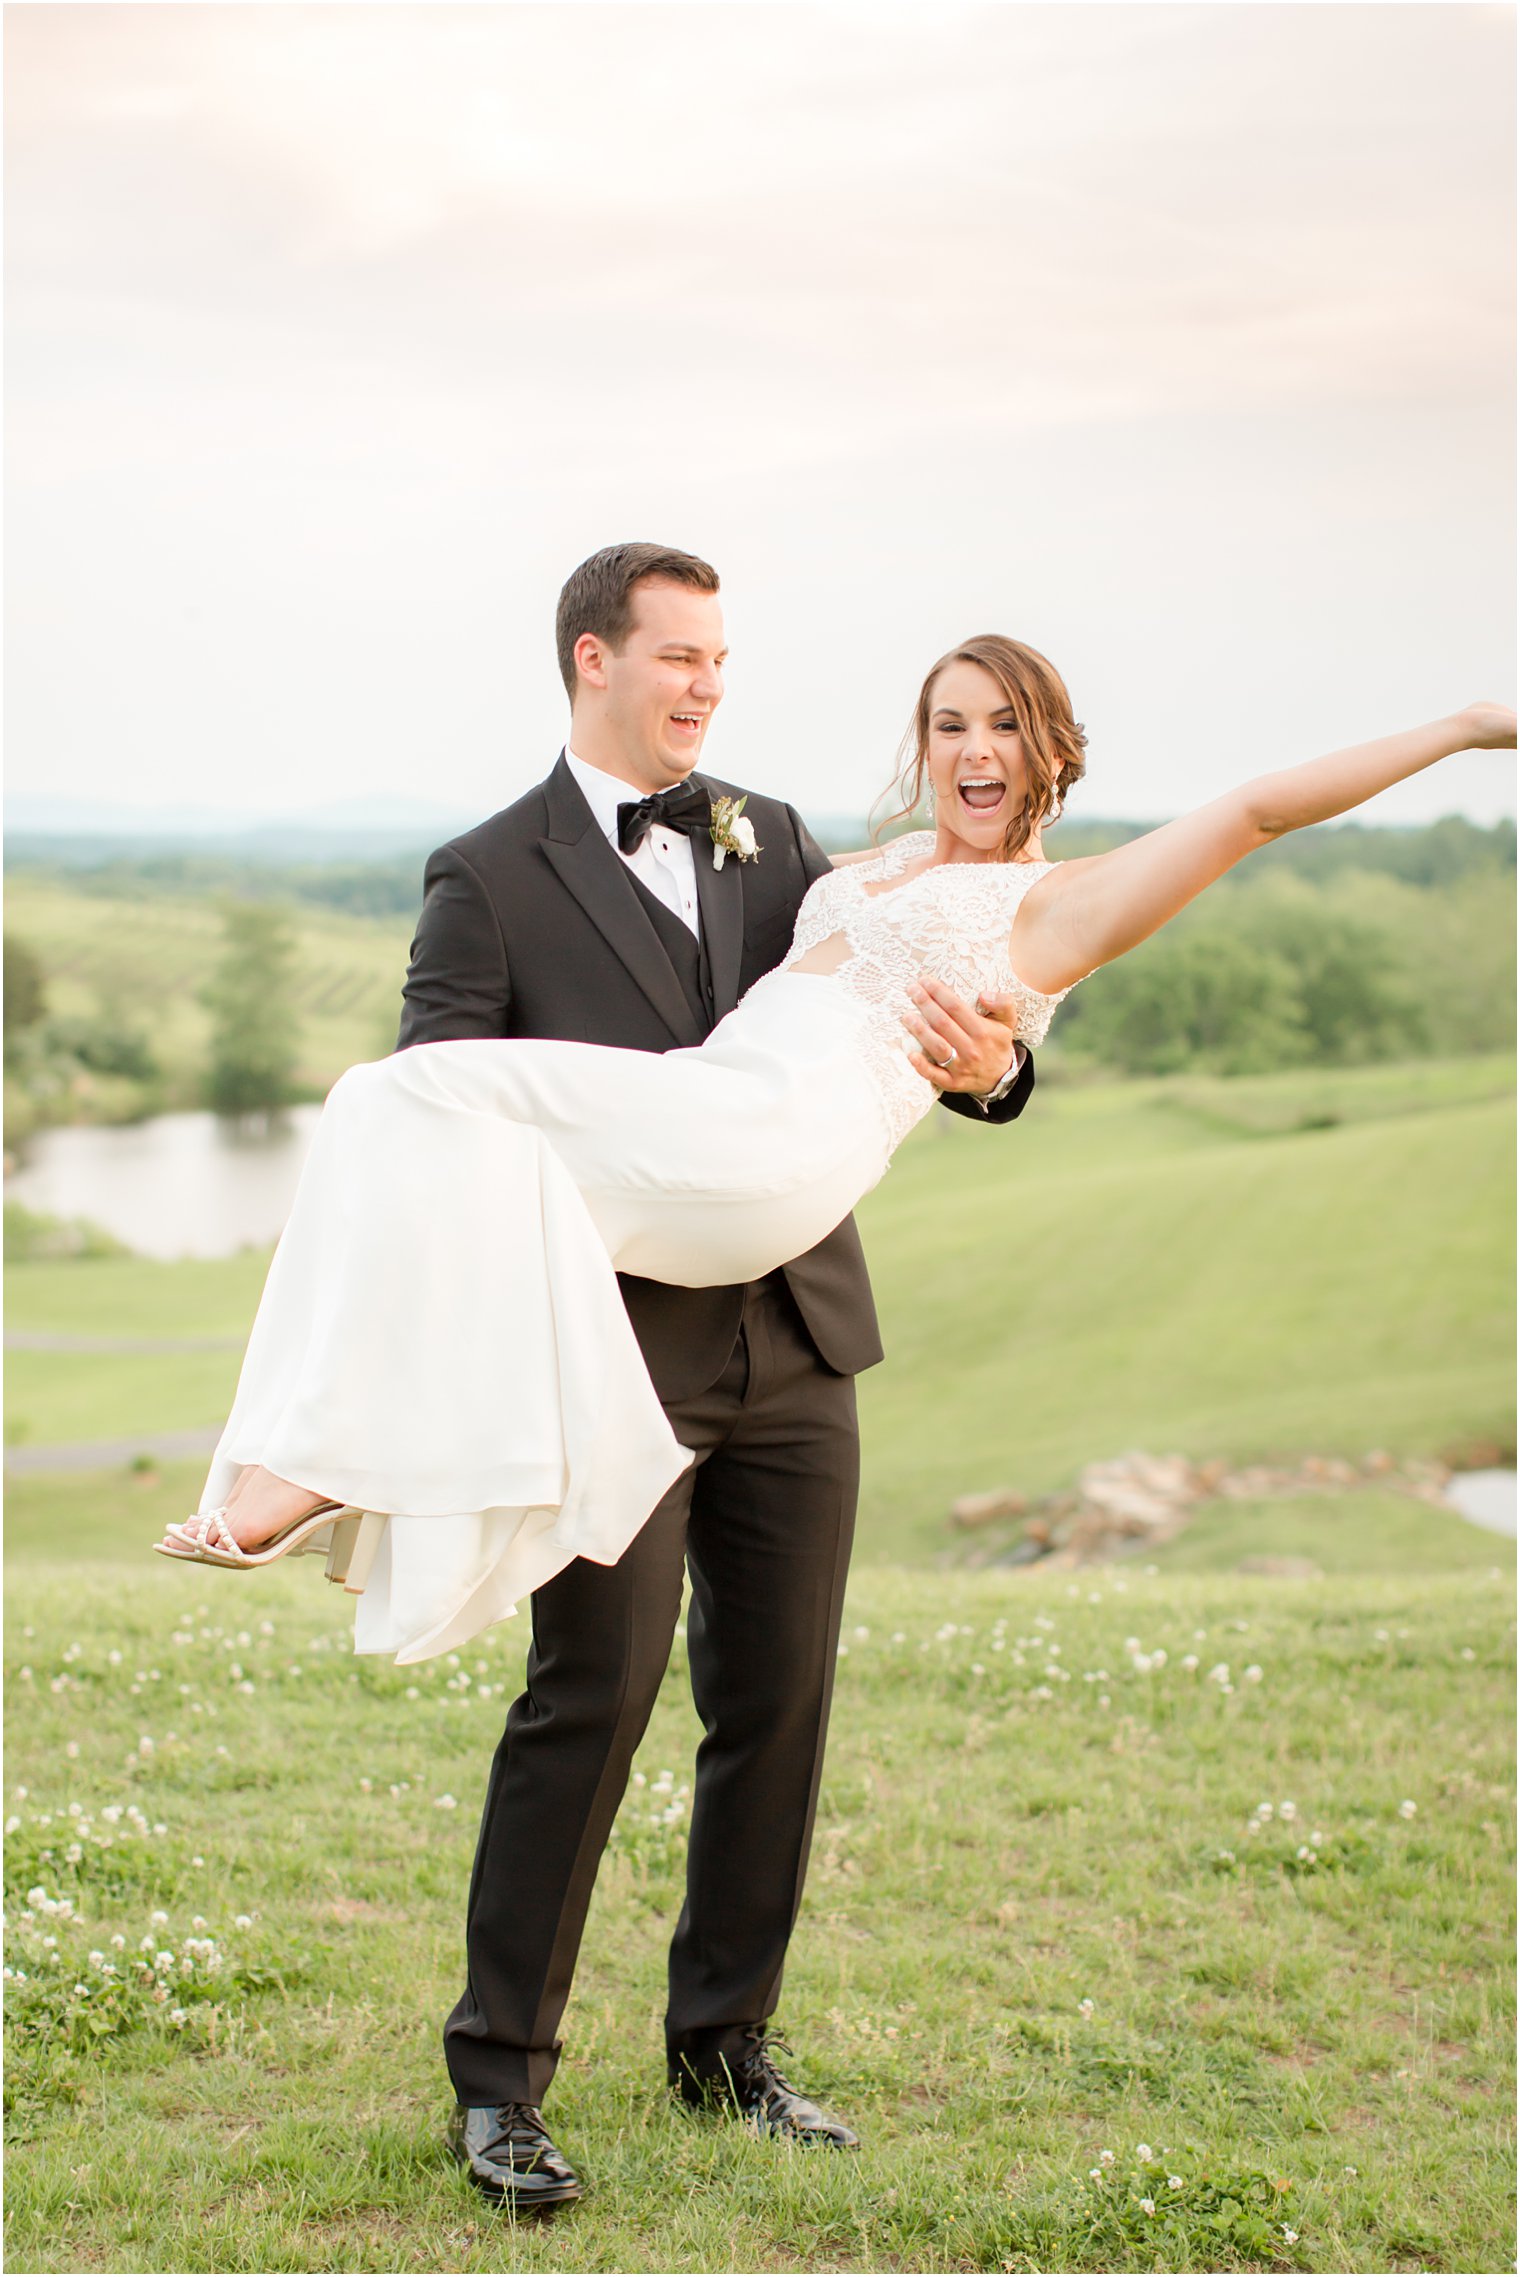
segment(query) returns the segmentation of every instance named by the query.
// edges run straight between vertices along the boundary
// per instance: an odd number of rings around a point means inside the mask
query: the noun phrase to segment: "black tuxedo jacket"
[[[411,953],[398,1046],[485,1037],[551,1038],[659,1052],[699,1044],[708,1030],[692,1007],[628,870],[605,837],[562,757],[547,779],[515,803],[433,853],[426,866],[424,903]],[[831,866],[791,806],[750,793],[745,810],[763,852],[759,861],[728,860],[716,871],[697,841],[695,871],[715,1026],[750,985],[785,956],[806,889]],[[693,1396],[717,1380],[738,1335],[744,1292],[740,1287],[689,1289],[619,1275],[625,1303],[657,1391],[666,1403]],[[856,1374],[883,1357],[858,1231],[852,1217],[783,1270],[822,1361],[838,1373]],[[986,1112],[965,1096],[946,1095],[946,1107],[1006,1123],[1020,1112],[1034,1084],[1028,1057],[1019,1080],[1005,1099]],[[716,796],[740,796],[735,787],[700,774],[692,778]]]

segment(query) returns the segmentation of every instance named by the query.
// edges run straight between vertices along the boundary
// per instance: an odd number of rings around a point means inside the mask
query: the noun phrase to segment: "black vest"
[[[685,922],[643,883],[625,863],[626,873],[664,948],[692,1012],[706,1033],[713,1025],[713,993],[705,935],[700,942]]]

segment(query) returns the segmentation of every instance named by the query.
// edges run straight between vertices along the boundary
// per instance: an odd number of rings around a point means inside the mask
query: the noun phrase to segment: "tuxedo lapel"
[[[701,1041],[701,1034],[663,944],[640,904],[629,874],[597,824],[562,756],[544,786],[550,826],[541,844],[544,855],[665,1022],[678,1044],[691,1045]]]
[[[737,1004],[743,943],[743,899],[738,856],[727,856],[721,869],[714,868],[712,844],[705,834],[696,834],[691,839],[697,895],[712,987],[714,1021],[722,1019]],[[708,787],[700,776],[693,778],[704,790]]]

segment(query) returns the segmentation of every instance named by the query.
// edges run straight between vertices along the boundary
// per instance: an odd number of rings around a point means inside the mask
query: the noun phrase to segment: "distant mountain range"
[[[16,797],[5,802],[6,850],[17,859],[54,858],[66,868],[121,857],[162,853],[212,853],[249,862],[375,860],[429,850],[482,820],[481,813],[395,797],[343,800],[278,816],[187,806],[146,807],[38,797]],[[809,823],[825,846],[862,843],[863,825],[858,817],[812,816]]]
[[[344,800],[280,815],[182,805],[148,807],[44,797],[17,797],[5,802],[6,837],[114,839],[180,845],[285,844],[300,837],[363,842],[367,850],[381,840],[402,845],[435,844],[480,820],[479,814],[419,801],[390,797]]]

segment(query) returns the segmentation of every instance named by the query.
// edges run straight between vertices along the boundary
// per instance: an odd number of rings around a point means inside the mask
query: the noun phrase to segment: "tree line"
[[[1296,1065],[1346,1065],[1424,1054],[1450,1056],[1509,1048],[1515,1020],[1515,825],[1481,827],[1454,817],[1419,830],[1341,826],[1305,832],[1264,851],[1130,956],[1079,986],[1063,1009],[1044,1063],[1141,1075],[1193,1069],[1229,1075]],[[296,993],[302,954],[297,934],[301,902],[398,919],[398,986],[404,927],[420,903],[420,860],[403,864],[240,871],[238,897],[222,897],[221,953],[195,991],[208,1020],[199,1092],[204,1105],[227,1117],[270,1113],[291,1101],[302,1032]],[[6,938],[4,1045],[9,1132],[91,1116],[125,1120],[163,1105],[154,1040],[155,1007],[102,980],[92,1012],[63,1015],[50,1008],[47,970],[31,942]],[[208,898],[202,858],[182,854],[68,870],[68,886],[145,901],[184,894]],[[1139,833],[1139,824],[1062,823],[1050,848],[1063,858],[1095,852]]]

